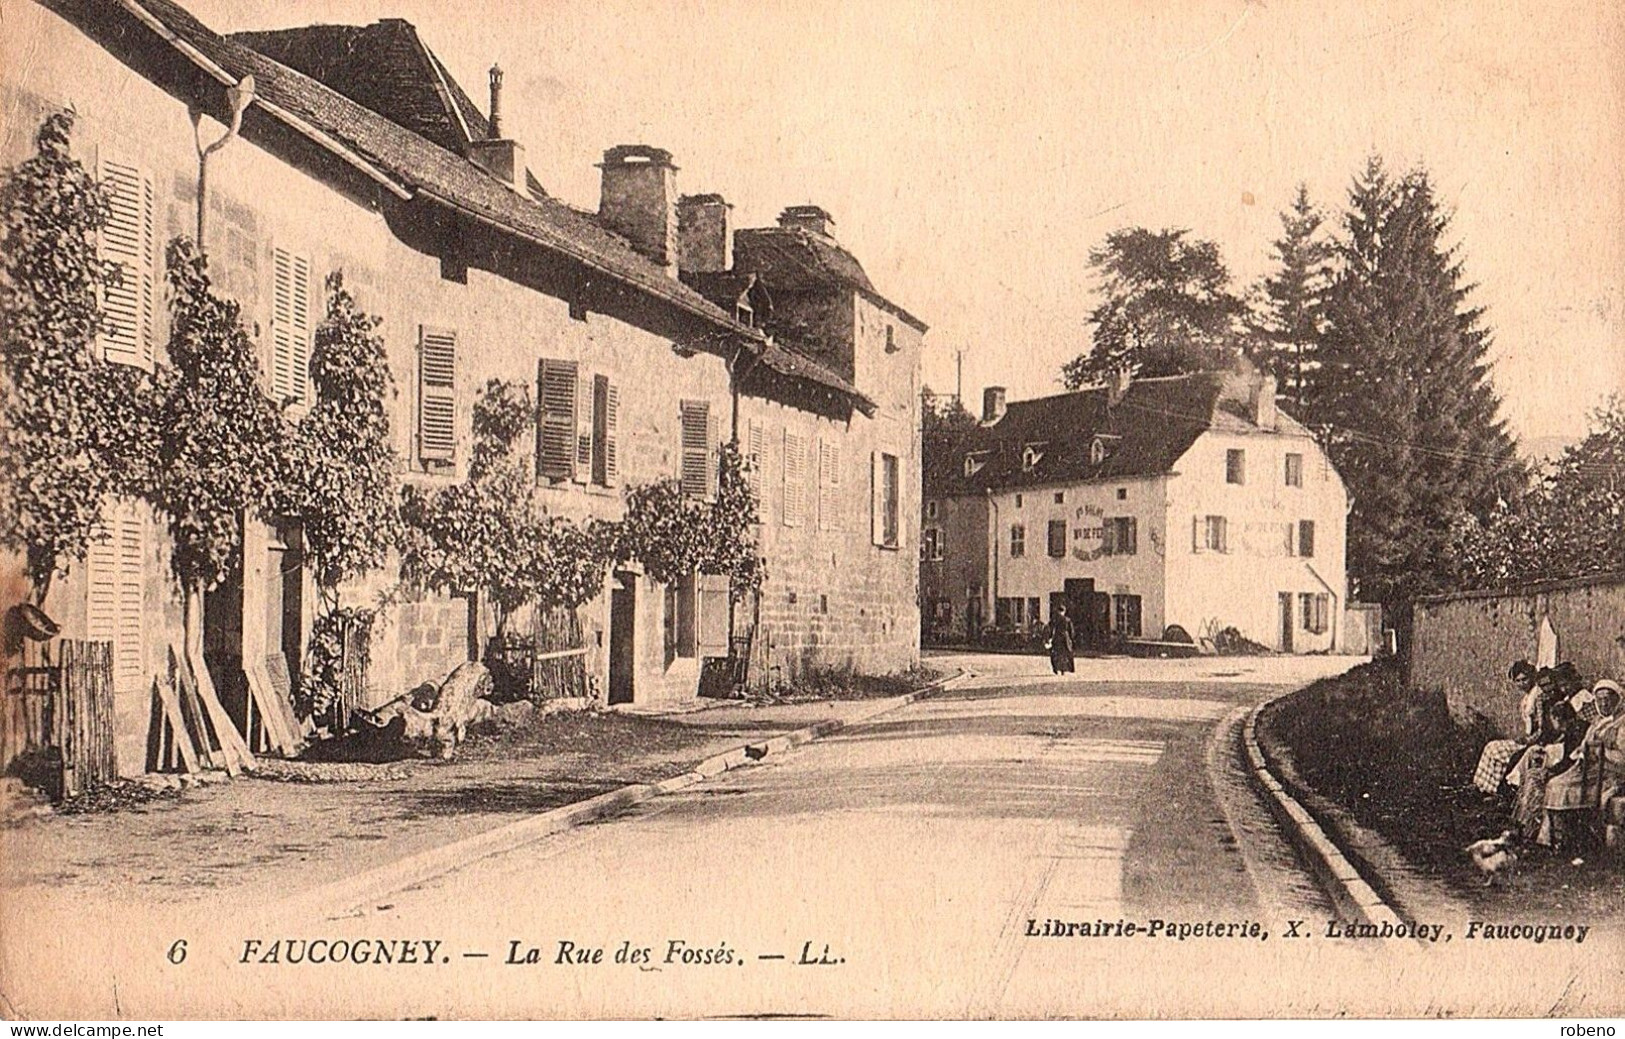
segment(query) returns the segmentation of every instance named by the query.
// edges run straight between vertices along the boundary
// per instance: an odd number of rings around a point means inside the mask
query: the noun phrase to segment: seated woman
[[[1484,794],[1493,796],[1501,790],[1509,771],[1527,744],[1526,739],[1502,739],[1489,741],[1484,747],[1474,772],[1473,785]],[[1519,713],[1524,724],[1520,737],[1530,737],[1534,730],[1534,700],[1539,696],[1535,684],[1536,669],[1528,660],[1519,660],[1512,663],[1508,671],[1508,677],[1519,691],[1520,699]]]
[[[1526,733],[1518,741],[1527,749],[1555,744],[1561,740],[1561,730],[1553,721],[1553,707],[1563,701],[1559,677],[1555,669],[1540,668],[1536,673],[1534,686],[1524,701]],[[1515,758],[1507,774],[1506,781],[1510,787],[1519,787],[1532,762],[1532,756],[1526,751]],[[1548,764],[1556,752],[1555,748],[1545,756]]]
[[[1559,741],[1546,747],[1545,778],[1543,797],[1545,812],[1535,839],[1563,854],[1582,850],[1590,819],[1587,811],[1595,809],[1596,803],[1588,795],[1581,755],[1589,727],[1568,702],[1564,700],[1553,705],[1550,719],[1561,735]]]
[[[1622,709],[1625,693],[1619,683],[1609,679],[1601,679],[1596,682],[1592,690],[1599,718],[1589,730],[1582,748],[1582,764],[1586,772],[1585,780],[1594,793],[1594,804],[1605,812],[1611,801],[1625,795],[1625,713]]]

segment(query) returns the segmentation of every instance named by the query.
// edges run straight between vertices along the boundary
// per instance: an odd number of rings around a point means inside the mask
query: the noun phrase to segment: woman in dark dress
[[[1052,618],[1049,636],[1049,650],[1053,673],[1074,673],[1073,629],[1064,607],[1057,605]]]

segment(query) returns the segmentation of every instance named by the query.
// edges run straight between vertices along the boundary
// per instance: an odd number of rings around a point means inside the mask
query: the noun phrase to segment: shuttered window
[[[871,473],[871,511],[872,543],[883,547],[894,548],[898,546],[900,538],[900,477],[898,456],[876,451],[872,456]]]
[[[697,580],[697,598],[698,616],[697,631],[698,655],[703,658],[727,656],[729,645],[730,596],[728,580],[725,575],[699,574]]]
[[[840,489],[843,475],[838,444],[828,439],[821,439],[819,443],[819,477],[818,498],[819,524],[824,530],[838,531],[842,529],[840,510]]]
[[[1065,557],[1066,553],[1067,531],[1067,520],[1049,520],[1047,531],[1047,548],[1049,556],[1055,558]]]
[[[618,481],[618,429],[619,389],[606,375],[594,375],[593,386],[592,458],[592,482],[607,487],[616,485]]]
[[[424,326],[420,330],[418,425],[418,449],[420,459],[426,461],[451,461],[455,456],[455,403],[457,339],[455,331]]]
[[[745,450],[746,460],[749,466],[747,478],[749,487],[756,499],[759,512],[763,506],[762,496],[763,474],[766,456],[765,438],[766,432],[762,424],[754,419],[748,423]]]
[[[681,401],[680,406],[681,462],[680,479],[682,491],[687,496],[705,498],[713,494],[714,468],[709,403],[704,401]]]
[[[273,279],[271,333],[272,347],[271,370],[272,398],[280,403],[290,400],[301,402],[307,399],[309,384],[309,364],[311,340],[311,262],[306,258],[278,248],[273,250]]]
[[[538,362],[538,423],[536,461],[538,475],[555,480],[569,480],[575,477],[578,448],[579,410],[579,387],[578,364],[573,361],[544,358]]]
[[[147,551],[145,526],[137,506],[122,502],[109,508],[102,524],[95,531],[87,556],[87,635],[91,640],[112,642],[115,685],[120,688],[136,688],[145,682],[145,611],[143,605],[143,570]]]
[[[1103,552],[1107,555],[1137,555],[1137,519],[1133,517],[1114,517],[1106,520],[1103,526]]]
[[[786,429],[784,437],[783,494],[782,516],[784,525],[793,527],[803,525],[806,496],[806,461],[807,446],[805,438]]]
[[[154,190],[151,176],[139,167],[106,157],[101,161],[101,177],[110,203],[108,218],[100,233],[101,259],[120,265],[119,283],[104,288],[102,305],[106,326],[100,337],[104,357],[109,361],[151,368],[154,354],[155,286],[155,235]]]
[[[1315,523],[1311,520],[1300,520],[1297,525],[1298,533],[1297,554],[1306,558],[1312,558],[1315,554]]]

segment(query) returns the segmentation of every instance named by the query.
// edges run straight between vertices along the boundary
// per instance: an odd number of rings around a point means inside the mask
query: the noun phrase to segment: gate
[[[52,643],[25,644],[19,664],[7,670],[4,720],[0,735],[0,763],[19,772],[25,780],[45,790],[55,800],[113,782],[118,777],[114,752],[112,643],[63,639]]]

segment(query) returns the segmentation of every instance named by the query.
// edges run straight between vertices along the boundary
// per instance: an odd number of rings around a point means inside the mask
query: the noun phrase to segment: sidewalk
[[[50,816],[0,830],[0,889],[37,885],[96,893],[96,897],[147,903],[199,901],[229,890],[249,901],[273,899],[465,838],[630,784],[663,780],[725,750],[828,720],[843,720],[874,709],[876,700],[848,700],[753,707],[733,704],[673,715],[559,713],[539,719],[533,728],[469,741],[451,763],[422,760],[350,768],[379,777],[336,783],[299,783],[248,777],[193,788],[121,811],[99,814]]]

